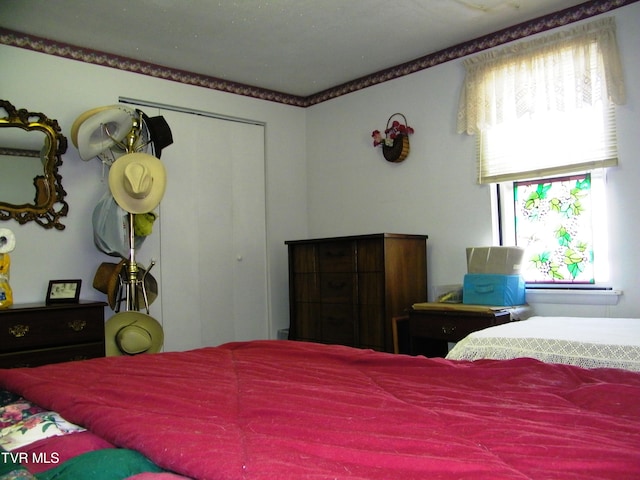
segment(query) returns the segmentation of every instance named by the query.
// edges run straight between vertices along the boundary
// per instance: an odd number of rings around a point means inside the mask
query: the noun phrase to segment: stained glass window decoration
[[[516,245],[526,248],[522,268],[522,273],[527,283],[564,284],[594,284],[594,239],[591,177],[589,173],[580,174],[549,179],[514,182],[513,189]]]

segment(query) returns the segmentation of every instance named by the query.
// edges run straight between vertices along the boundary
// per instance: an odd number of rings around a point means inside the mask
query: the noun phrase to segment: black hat
[[[160,159],[162,149],[165,148],[173,143],[172,133],[170,128],[163,116],[149,117],[143,112],[140,111],[144,122],[149,132],[150,140],[153,143],[155,156]]]

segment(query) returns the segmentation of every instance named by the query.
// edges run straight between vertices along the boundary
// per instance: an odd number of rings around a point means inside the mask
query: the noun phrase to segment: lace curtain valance
[[[481,54],[465,61],[466,75],[460,99],[457,128],[459,133],[477,134],[484,128],[502,123],[536,111],[563,111],[582,107],[602,98],[619,105],[625,103],[625,91],[621,64],[617,44],[614,18],[607,18],[566,31],[527,42],[522,42],[506,48]]]

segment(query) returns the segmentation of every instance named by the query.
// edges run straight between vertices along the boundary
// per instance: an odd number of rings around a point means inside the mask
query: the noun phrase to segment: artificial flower
[[[399,135],[410,135],[414,133],[414,129],[412,127],[403,124],[396,120],[394,120],[389,128],[387,128],[384,133],[385,134],[384,138],[379,130],[375,130],[372,132],[373,142],[373,146],[376,147],[383,144],[389,147],[393,146],[395,138]]]

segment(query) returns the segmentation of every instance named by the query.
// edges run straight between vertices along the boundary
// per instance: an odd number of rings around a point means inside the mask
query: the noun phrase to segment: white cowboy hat
[[[144,153],[131,153],[121,157],[114,162],[109,171],[109,187],[114,198],[118,205],[126,211],[130,213],[138,214],[151,212],[158,206],[164,194],[166,187],[166,169],[160,160],[154,156]]]
[[[111,166],[117,159],[129,153],[149,153],[154,144],[151,140],[149,125],[144,121],[145,113],[139,110],[124,106],[119,106],[131,115],[132,128],[126,138],[119,142],[115,143],[111,146],[97,155],[97,158],[102,161],[105,165]],[[132,140],[128,137],[132,134]],[[159,155],[155,155],[159,158]]]
[[[107,356],[130,355],[134,355],[146,353],[159,353],[163,345],[164,337],[162,326],[152,316],[136,311],[127,311],[118,313],[111,317],[105,324],[105,351]]]
[[[71,139],[73,144],[77,149],[78,145],[78,132],[80,125],[86,121],[90,117],[99,112],[107,109],[114,108],[114,106],[103,106],[88,110],[77,117],[72,125],[71,130]]]
[[[131,112],[129,108],[120,106],[112,106],[110,107],[100,107],[86,112],[79,117],[72,127],[72,142],[74,139],[74,130],[78,130],[75,136],[78,150],[82,160],[87,161],[95,157],[124,139],[129,133],[133,127],[133,121]]]

